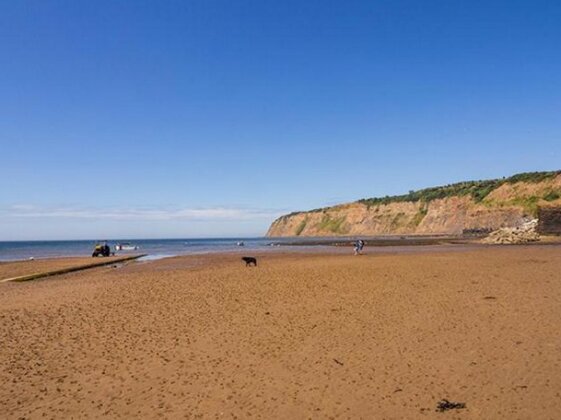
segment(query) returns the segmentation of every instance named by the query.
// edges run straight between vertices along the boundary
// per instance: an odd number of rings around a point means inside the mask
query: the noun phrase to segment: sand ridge
[[[237,256],[182,257],[148,263],[137,263],[119,268],[101,268],[23,284],[0,285],[0,411],[7,418],[71,417],[152,418],[466,418],[552,419],[561,416],[561,339],[557,332],[561,314],[561,254],[558,247],[489,248],[459,253],[432,253],[413,255],[265,255],[257,268],[246,268]],[[468,408],[440,414],[434,411],[441,398],[465,402]]]
[[[0,262],[0,281],[7,279],[30,275],[38,273],[67,269],[74,267],[81,267],[95,264],[110,263],[128,257],[126,256],[115,256],[103,258],[79,257],[50,258]]]

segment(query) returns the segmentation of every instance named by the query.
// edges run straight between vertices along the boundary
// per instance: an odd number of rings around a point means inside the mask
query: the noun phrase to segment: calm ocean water
[[[154,259],[172,256],[231,251],[242,251],[270,250],[276,248],[270,244],[280,244],[289,242],[294,243],[294,239],[264,238],[214,238],[212,239],[170,239],[108,240],[111,249],[118,255],[136,254],[140,253],[148,255],[147,259]],[[8,261],[37,258],[80,256],[91,256],[96,240],[77,240],[75,241],[28,241],[0,242],[0,261]],[[115,245],[119,243],[129,243],[134,246],[138,246],[138,250],[130,251],[115,251]],[[237,246],[238,242],[243,242],[244,246]],[[306,239],[300,242],[305,243]]]
[[[324,252],[327,248],[330,252],[342,252],[352,253],[352,247],[341,247],[332,245],[351,244],[355,239],[350,237],[324,238],[261,238],[224,238],[202,239],[166,239],[108,240],[111,250],[117,255],[144,254],[148,255],[143,259],[156,259],[174,256],[220,252],[245,252],[249,253],[279,250],[279,244],[284,251]],[[0,242],[0,261],[9,261],[33,258],[68,257],[73,256],[91,256],[96,240],[78,240],[76,241],[26,241]],[[435,247],[443,248],[428,237],[423,239],[413,237],[393,236],[367,237],[367,248],[376,252],[416,252],[429,251]],[[115,250],[115,245],[127,243],[138,247],[138,250]],[[241,241],[245,246],[237,246]],[[422,244],[426,246],[416,246]],[[463,248],[458,246],[454,248]]]
[[[109,240],[108,242],[113,252],[116,244],[127,242],[140,248],[135,251],[116,251],[116,255],[124,255],[134,253],[148,254],[152,258],[159,258],[169,256],[194,254],[201,253],[266,249],[273,248],[269,245],[273,242],[268,238],[217,238],[215,239],[158,239],[136,240]],[[77,241],[34,241],[0,242],[0,261],[6,261],[36,258],[73,256],[90,256],[96,242],[92,240],[81,240]],[[238,242],[244,242],[243,247],[237,245]],[[275,240],[276,244],[280,240]]]

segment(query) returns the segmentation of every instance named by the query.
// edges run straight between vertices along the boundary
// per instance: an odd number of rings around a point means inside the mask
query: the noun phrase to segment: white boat
[[[137,250],[140,248],[138,246],[130,244],[131,243],[126,242],[124,243],[119,243],[115,245],[115,250],[118,251],[132,251]]]

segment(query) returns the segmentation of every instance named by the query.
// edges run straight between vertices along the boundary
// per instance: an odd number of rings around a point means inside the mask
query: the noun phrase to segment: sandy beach
[[[557,246],[484,247],[460,252],[429,252],[414,254],[377,254],[373,251],[363,256],[336,254],[267,254],[260,257],[258,268],[246,268],[235,254],[182,257],[91,270],[22,283],[0,283],[0,417],[9,419],[30,418],[233,418],[289,419],[312,418],[416,419],[421,418],[472,419],[552,419],[561,418],[561,249]],[[435,412],[439,399],[466,403],[466,409]]]

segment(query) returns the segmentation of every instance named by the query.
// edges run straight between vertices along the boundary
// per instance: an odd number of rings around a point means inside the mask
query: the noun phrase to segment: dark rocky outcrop
[[[538,209],[538,218],[539,220],[537,229],[540,234],[545,235],[561,235],[561,207],[542,207]]]

